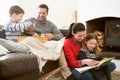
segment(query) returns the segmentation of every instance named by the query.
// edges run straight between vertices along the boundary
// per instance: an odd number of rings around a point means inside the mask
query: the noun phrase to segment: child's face
[[[97,43],[96,39],[91,39],[87,41],[86,40],[86,44],[87,48],[91,51],[94,50],[97,45]]]
[[[22,13],[18,14],[17,16],[17,13],[14,17],[14,22],[19,23],[21,21],[24,14]]]

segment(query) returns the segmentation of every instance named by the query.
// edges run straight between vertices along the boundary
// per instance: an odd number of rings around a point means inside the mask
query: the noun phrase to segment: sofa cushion
[[[22,53],[11,53],[13,54],[8,54],[0,57],[0,77],[10,77],[14,76],[21,75],[32,72],[32,71],[37,70],[38,70],[38,75],[39,73],[39,71],[37,59],[35,55],[28,54]]]

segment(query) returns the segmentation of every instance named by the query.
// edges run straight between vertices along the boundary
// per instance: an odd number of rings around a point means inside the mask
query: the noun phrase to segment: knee
[[[116,68],[116,66],[114,62],[110,62],[110,66],[109,67],[111,72],[115,70]]]
[[[86,80],[94,80],[92,75],[89,71],[85,71],[87,72],[82,73],[82,78]]]

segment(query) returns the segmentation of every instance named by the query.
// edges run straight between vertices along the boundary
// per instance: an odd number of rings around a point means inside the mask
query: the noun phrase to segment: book
[[[93,68],[101,66],[108,65],[111,61],[113,58],[103,58],[97,65],[93,66],[87,66],[79,68],[75,68],[75,70],[80,71],[78,72],[82,73]]]

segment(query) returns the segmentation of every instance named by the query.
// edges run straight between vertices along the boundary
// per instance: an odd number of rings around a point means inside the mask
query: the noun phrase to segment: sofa
[[[39,80],[39,78],[43,76],[53,70],[59,67],[58,59],[57,61],[48,61],[43,68],[43,72],[41,73],[39,73],[39,68],[37,59],[38,58],[34,55],[23,53],[10,53],[0,56],[0,80]],[[3,30],[1,31],[0,32],[0,38],[5,38],[5,31]],[[60,31],[64,34],[62,35],[66,35],[67,31],[68,30],[62,30]]]

